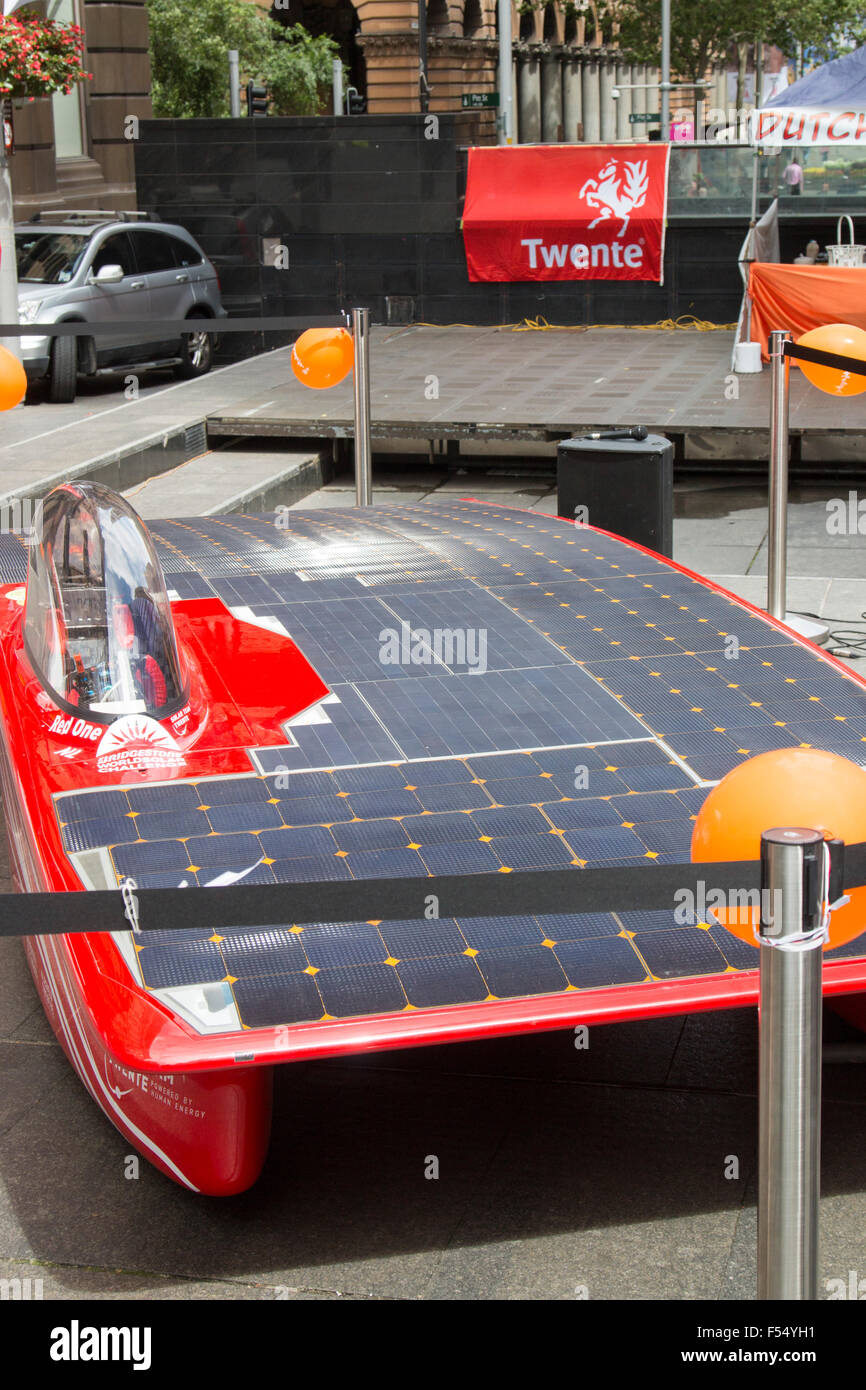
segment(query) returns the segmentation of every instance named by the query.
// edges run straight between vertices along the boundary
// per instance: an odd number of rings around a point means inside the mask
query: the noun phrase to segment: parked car
[[[216,337],[199,329],[168,338],[148,328],[148,321],[217,319],[225,317],[216,270],[192,236],[181,226],[157,221],[144,214],[69,210],[61,213],[40,214],[15,228],[18,278],[19,323],[46,325],[46,336],[22,338],[22,356],[28,382],[48,378],[50,401],[68,403],[75,399],[78,376],[133,369],[137,372],[170,365],[180,377],[195,378],[211,370]],[[51,336],[49,325],[74,321],[105,325],[115,322],[135,325],[123,336]]]

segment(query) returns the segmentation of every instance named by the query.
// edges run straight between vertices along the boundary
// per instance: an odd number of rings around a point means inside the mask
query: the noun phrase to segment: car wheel
[[[176,369],[177,376],[189,379],[203,376],[211,370],[213,359],[213,339],[209,332],[199,329],[182,336],[180,354],[181,360]]]
[[[51,352],[49,391],[49,400],[53,403],[73,403],[76,395],[78,357],[76,337],[65,336],[54,339]]]

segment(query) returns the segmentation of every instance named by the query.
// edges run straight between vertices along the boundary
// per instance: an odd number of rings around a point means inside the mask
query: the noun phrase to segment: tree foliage
[[[238,50],[242,83],[251,79],[268,88],[273,115],[313,114],[321,108],[323,88],[330,83],[332,58],[338,53],[337,46],[328,36],[313,37],[300,25],[284,27],[247,0],[148,0],[154,115],[168,117],[220,117],[229,115],[228,50]]]
[[[704,0],[671,0],[671,58],[673,70],[687,80],[697,81],[711,64],[725,60],[733,44],[761,41],[779,46],[789,57],[795,56],[799,43],[816,61],[835,56],[851,47],[858,37],[858,25],[864,8],[859,0]],[[607,10],[619,20],[619,44],[633,53],[637,61],[658,63],[661,49],[660,0],[605,0]]]
[[[767,39],[776,44],[789,56],[794,56],[800,43],[812,61],[819,62],[837,57],[863,41],[864,7],[860,0],[791,0],[786,5],[780,0],[774,0],[768,7],[770,12]]]
[[[723,59],[742,24],[762,0],[714,0],[710,3],[695,4],[693,0],[671,0],[671,70],[694,82],[703,76],[708,66]],[[630,0],[618,6],[621,46],[633,53],[638,61],[659,64],[661,48],[660,6],[652,0]]]
[[[313,114],[321,106],[321,89],[326,86],[330,89],[332,81],[332,59],[340,53],[335,40],[325,36],[314,37],[300,24],[285,27],[276,22],[266,21],[272,31],[261,43],[259,72],[271,95],[275,114]]]

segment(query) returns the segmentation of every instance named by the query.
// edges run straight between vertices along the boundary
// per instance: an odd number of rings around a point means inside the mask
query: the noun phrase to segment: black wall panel
[[[330,314],[355,302],[370,306],[374,322],[388,321],[388,297],[401,298],[390,310],[421,322],[493,324],[543,316],[552,323],[652,323],[690,313],[719,323],[737,318],[741,289],[736,257],[746,228],[744,218],[674,217],[667,229],[664,285],[637,282],[469,283],[459,225],[469,127],[461,114],[440,115],[438,139],[426,139],[423,116],[393,116],[143,121],[136,147],[138,206],[189,228],[218,268],[224,303],[231,314]],[[265,263],[265,241],[277,240],[289,249],[289,268],[281,271]],[[222,356],[243,356],[253,344],[234,337],[223,339]],[[783,244],[803,242],[821,227],[783,228]]]

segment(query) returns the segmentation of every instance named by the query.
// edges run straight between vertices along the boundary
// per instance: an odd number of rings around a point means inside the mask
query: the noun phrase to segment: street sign
[[[632,124],[645,123],[661,123],[661,113],[629,113],[629,121]]]
[[[462,93],[462,109],[499,108],[499,92],[485,92],[483,93]]]

